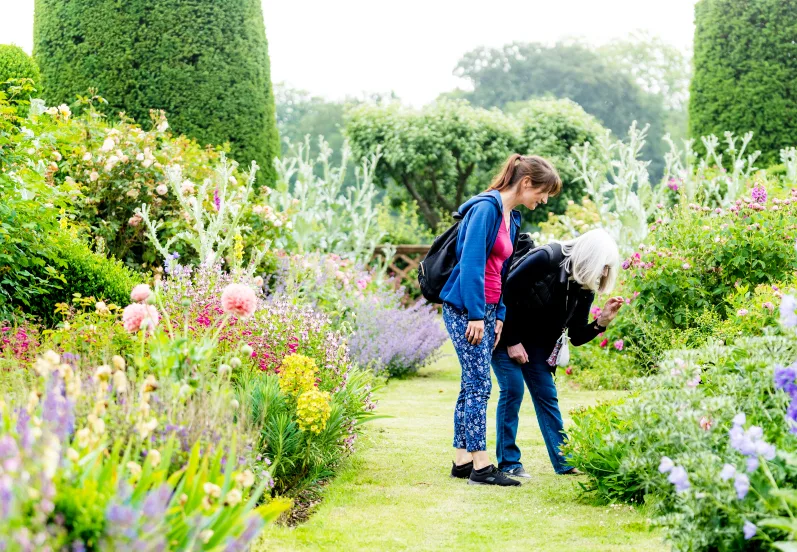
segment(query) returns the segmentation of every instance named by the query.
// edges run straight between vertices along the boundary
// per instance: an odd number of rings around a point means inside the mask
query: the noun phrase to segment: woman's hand
[[[528,363],[528,356],[526,351],[522,343],[507,347],[507,351],[510,358],[519,364],[524,364]]]
[[[610,298],[602,310],[600,315],[597,320],[598,324],[603,327],[607,327],[614,319],[617,315],[620,309],[624,304],[624,299],[618,296]]]
[[[471,320],[468,324],[466,331],[465,336],[468,342],[473,345],[476,346],[480,344],[484,336],[484,320]]]
[[[495,333],[495,340],[493,349],[494,351],[500,341],[503,325],[503,321],[500,320],[496,320]]]

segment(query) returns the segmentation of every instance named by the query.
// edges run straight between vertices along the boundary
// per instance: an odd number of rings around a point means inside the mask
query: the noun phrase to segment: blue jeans
[[[497,432],[497,458],[499,469],[508,470],[522,466],[520,461],[521,453],[516,443],[520,408],[524,394],[524,381],[531,395],[540,429],[553,467],[558,475],[573,469],[559,452],[565,437],[562,418],[559,408],[556,388],[550,367],[541,359],[546,357],[533,351],[527,351],[530,360],[527,364],[521,365],[512,360],[509,356],[506,348],[496,349],[492,357],[492,366],[500,388],[500,394],[496,412]]]
[[[490,370],[491,357],[495,340],[496,305],[490,303],[486,307],[484,321],[484,337],[479,345],[471,345],[464,336],[468,325],[468,315],[444,303],[443,316],[445,324],[459,359],[462,368],[461,387],[455,409],[454,420],[454,448],[465,449],[469,452],[486,451],[486,437],[487,433],[486,422],[487,404],[490,396],[492,385]]]

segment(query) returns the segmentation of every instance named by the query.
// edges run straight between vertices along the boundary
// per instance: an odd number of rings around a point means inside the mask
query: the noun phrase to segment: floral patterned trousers
[[[486,413],[492,385],[490,372],[491,358],[495,340],[496,304],[487,305],[484,319],[485,327],[484,336],[480,345],[473,345],[468,342],[465,335],[468,324],[468,316],[449,305],[444,303],[443,312],[444,322],[457,354],[462,369],[460,393],[456,405],[454,419],[454,448],[465,449],[469,452],[486,451]]]

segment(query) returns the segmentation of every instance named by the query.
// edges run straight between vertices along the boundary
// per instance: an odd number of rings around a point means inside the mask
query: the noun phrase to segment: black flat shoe
[[[522,484],[517,480],[512,478],[503,472],[499,470],[493,465],[490,465],[480,470],[472,470],[468,483],[470,485],[486,485],[509,486],[519,486]]]
[[[451,477],[454,478],[467,479],[470,475],[473,468],[473,461],[467,463],[460,466],[457,466],[455,462],[452,462]]]

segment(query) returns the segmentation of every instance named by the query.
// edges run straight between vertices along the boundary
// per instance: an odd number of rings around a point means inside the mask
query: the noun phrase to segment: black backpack
[[[453,217],[455,221],[451,227],[435,239],[424,260],[419,263],[418,280],[423,297],[431,303],[441,304],[440,294],[454,268],[458,263],[456,255],[456,248],[459,228],[463,217],[458,213],[454,213]]]
[[[428,302],[442,304],[440,295],[454,268],[458,263],[456,252],[458,233],[463,216],[456,212],[452,214],[455,221],[451,227],[435,239],[424,260],[419,263],[418,280],[422,294]],[[516,254],[516,250],[520,245],[521,235],[518,231],[513,244],[513,255],[510,259],[511,266]],[[529,235],[525,235],[533,248],[533,243]],[[529,249],[527,243],[523,250]],[[504,276],[505,281],[509,271]]]

